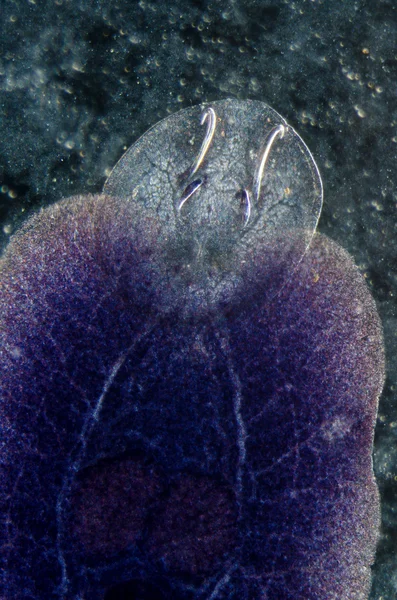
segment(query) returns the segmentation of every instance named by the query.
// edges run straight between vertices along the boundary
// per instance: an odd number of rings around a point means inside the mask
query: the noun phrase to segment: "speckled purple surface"
[[[77,598],[176,598],[367,599],[379,522],[379,498],[372,471],[372,444],[377,402],[383,379],[382,335],[377,311],[365,283],[345,251],[323,236],[316,236],[310,250],[278,295],[270,299],[260,274],[261,251],[237,273],[235,295],[227,301],[192,309],[179,285],[174,286],[166,249],[167,236],[158,221],[144,214],[138,218],[132,204],[105,196],[88,196],[66,200],[36,215],[13,239],[2,261],[2,415],[3,441],[2,501],[5,505],[6,552],[9,562],[3,594],[8,599]],[[281,237],[270,267],[277,273],[282,247]]]

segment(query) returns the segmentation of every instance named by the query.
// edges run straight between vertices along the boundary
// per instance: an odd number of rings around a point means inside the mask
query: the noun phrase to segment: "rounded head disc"
[[[128,199],[136,204],[137,213],[152,213],[167,229],[169,240],[174,239],[176,252],[183,264],[188,263],[190,270],[201,272],[221,268],[224,272],[236,268],[236,257],[238,263],[245,262],[258,251],[264,260],[281,245],[292,270],[301,259],[311,241],[320,215],[323,195],[321,177],[312,155],[304,142],[291,126],[274,110],[262,102],[230,99],[201,105],[183,110],[164,119],[147,131],[124,155],[115,166],[105,184],[104,191],[108,194]]]

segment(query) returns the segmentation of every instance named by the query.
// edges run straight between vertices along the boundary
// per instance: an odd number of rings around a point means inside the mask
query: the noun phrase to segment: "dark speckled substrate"
[[[135,219],[133,231],[127,203],[99,195],[65,201],[38,214],[12,240],[1,263],[2,457],[1,483],[3,560],[8,560],[0,594],[9,600],[74,599],[116,600],[125,597],[147,599],[310,600],[315,599],[366,600],[379,527],[379,504],[371,457],[376,408],[384,373],[382,332],[376,308],[363,279],[345,251],[324,236],[316,236],[308,253],[276,297],[268,296],[256,261],[255,282],[244,271],[231,301],[190,313],[181,289],[175,286],[162,251],[163,238],[154,221]]]

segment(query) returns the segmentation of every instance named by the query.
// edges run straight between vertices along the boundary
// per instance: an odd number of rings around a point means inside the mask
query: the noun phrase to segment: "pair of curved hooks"
[[[258,168],[255,174],[253,186],[253,194],[256,202],[259,200],[264,173],[271,149],[278,137],[282,139],[286,133],[287,127],[281,124],[272,129],[268,135],[265,148]],[[202,125],[207,122],[207,130],[197,158],[192,167],[189,177],[190,178],[198,171],[211,145],[215,133],[217,121],[217,117],[213,108],[209,107],[202,113],[200,124]],[[202,185],[203,179],[196,179],[188,185],[178,207],[178,212],[180,212],[183,206],[187,201]],[[245,205],[245,218],[244,227],[248,224],[251,214],[252,203],[249,190],[244,187],[242,194]]]

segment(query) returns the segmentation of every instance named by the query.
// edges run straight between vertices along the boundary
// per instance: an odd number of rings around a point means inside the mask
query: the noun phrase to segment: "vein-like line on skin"
[[[234,367],[232,359],[230,358],[231,352],[231,348],[228,337],[228,332],[223,329],[222,334],[215,333],[226,361],[229,376],[230,380],[233,385],[233,407],[237,431],[237,438],[238,456],[236,478],[236,495],[238,503],[240,515],[241,517],[241,510],[243,486],[242,478],[243,468],[246,461],[246,445],[247,433],[245,424],[241,412],[243,398],[241,381]]]
[[[65,600],[68,590],[69,578],[67,572],[67,567],[62,548],[62,507],[67,491],[80,467],[83,460],[87,441],[99,419],[105,398],[122,366],[125,364],[126,359],[140,341],[149,335],[154,328],[157,321],[150,323],[144,330],[137,340],[136,338],[128,349],[122,352],[111,368],[110,372],[105,381],[101,392],[95,404],[93,411],[88,414],[85,420],[79,436],[79,440],[71,451],[70,456],[80,443],[80,448],[75,459],[70,461],[66,478],[56,502],[57,539],[56,544],[58,559],[61,569],[61,581],[58,587],[59,592],[62,594],[61,598]]]

